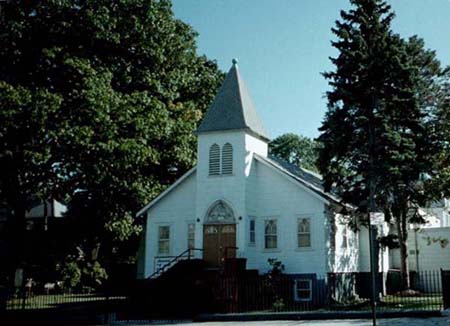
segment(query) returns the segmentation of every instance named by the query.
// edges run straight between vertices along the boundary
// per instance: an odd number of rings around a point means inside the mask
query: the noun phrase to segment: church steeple
[[[265,141],[269,140],[268,135],[259,118],[254,106],[239,72],[236,59],[233,59],[233,64],[226,77],[215,99],[209,108],[202,122],[197,130],[198,134],[205,132],[217,131],[240,130],[246,130]]]

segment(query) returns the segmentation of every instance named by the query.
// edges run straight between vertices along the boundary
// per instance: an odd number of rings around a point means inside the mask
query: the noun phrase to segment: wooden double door
[[[234,258],[236,255],[236,224],[218,224],[216,225],[204,225],[203,240],[203,258],[209,267],[218,267],[222,263],[225,258]]]

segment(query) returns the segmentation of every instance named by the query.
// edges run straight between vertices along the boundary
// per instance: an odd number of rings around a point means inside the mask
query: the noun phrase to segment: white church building
[[[369,272],[368,234],[366,229],[354,232],[341,221],[344,208],[336,196],[323,190],[320,175],[288,164],[268,155],[269,137],[254,107],[240,74],[237,64],[233,59],[233,65],[198,129],[197,165],[190,170],[140,211],[138,215],[146,217],[145,234],[139,257],[139,278],[150,278],[160,267],[186,252],[204,261],[211,269],[219,268],[225,259],[234,257],[245,258],[247,268],[265,274],[270,268],[267,259],[278,259],[285,267],[284,273],[295,275],[326,275],[330,273]],[[380,250],[379,259],[380,271],[387,271],[389,263],[388,253]],[[190,248],[200,249],[193,251],[186,251]]]

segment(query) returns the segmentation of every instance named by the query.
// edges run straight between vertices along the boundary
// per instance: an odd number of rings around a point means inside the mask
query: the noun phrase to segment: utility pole
[[[374,177],[374,147],[375,143],[373,117],[375,109],[375,100],[372,96],[372,107],[370,108],[368,126],[369,163],[368,184],[369,195],[368,202],[368,225],[369,239],[370,259],[371,281],[372,284],[371,299],[372,316],[373,326],[376,326],[377,322],[377,318],[376,314],[377,310],[377,302],[376,297],[377,293],[376,288],[376,272],[378,272],[378,266],[375,266],[374,240],[373,237],[372,214],[375,213],[375,191],[376,187]]]

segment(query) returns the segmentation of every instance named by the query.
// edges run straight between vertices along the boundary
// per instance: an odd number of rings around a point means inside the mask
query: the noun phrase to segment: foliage
[[[280,311],[284,309],[285,305],[283,298],[282,287],[281,285],[283,282],[282,278],[285,266],[276,258],[268,258],[268,262],[270,266],[270,269],[267,274],[266,286],[273,299],[272,307],[274,311]]]
[[[433,118],[430,122],[430,128],[434,128],[436,135],[436,141],[440,150],[436,155],[434,159],[434,165],[433,174],[430,175],[426,183],[426,192],[432,196],[430,197],[440,199],[446,197],[450,197],[450,67],[447,67],[442,73],[434,82],[436,89],[432,98],[429,98],[430,105],[433,110]]]
[[[282,265],[282,262],[275,258],[270,258],[269,257],[268,262],[271,268],[268,273],[271,278],[275,277],[280,276],[283,274],[285,267],[283,263]]]
[[[83,290],[83,292],[92,292],[92,291],[100,288],[108,278],[106,271],[100,264],[98,261],[92,262],[88,262],[83,259],[75,259],[70,256],[59,269],[61,279],[65,288],[69,290]]]
[[[395,249],[399,248],[399,240],[397,235],[393,234],[388,234],[387,236],[379,237],[378,242],[381,246],[391,249]]]
[[[272,305],[273,310],[276,311],[283,311],[284,307],[285,309],[285,304],[283,299],[281,298],[277,298]]]
[[[72,241],[76,243],[87,239],[94,249],[101,241],[109,252],[141,230],[133,218],[135,212],[193,165],[195,161],[195,139],[193,131],[223,78],[215,63],[196,53],[196,34],[190,26],[173,17],[170,1],[121,0],[113,3],[105,0],[85,1],[73,0],[53,1],[5,1],[0,3],[0,60],[2,64],[0,68],[0,121],[0,166],[2,173],[0,180],[0,193],[6,205],[12,209],[14,221],[24,224],[24,209],[31,207],[28,202],[31,195],[37,195],[41,199],[52,197],[70,200],[69,215],[80,223]],[[168,167],[175,165],[179,170],[174,174],[167,173]]]
[[[317,173],[318,169],[316,164],[318,157],[318,148],[319,144],[315,141],[307,137],[291,133],[287,133],[277,137],[269,145],[269,149],[271,154],[284,160],[290,163]]]
[[[104,283],[108,278],[106,271],[100,264],[98,261],[91,263],[87,263],[82,270],[82,283],[84,287],[94,290],[97,289],[104,284]]]
[[[362,212],[381,210],[385,212],[387,219],[396,223],[400,243],[403,275],[409,288],[409,274],[407,270],[407,225],[409,217],[417,217],[417,208],[426,204],[429,199],[424,189],[423,176],[433,173],[433,160],[439,149],[435,140],[434,128],[429,128],[433,115],[427,100],[434,95],[436,77],[442,73],[434,52],[424,49],[424,42],[416,37],[406,41],[391,31],[391,22],[394,16],[386,2],[381,0],[351,0],[352,10],[341,12],[341,19],[332,30],[338,39],[331,44],[339,51],[338,57],[331,60],[335,66],[335,71],[324,73],[332,89],[327,93],[328,108],[319,139],[323,145],[319,155],[319,168],[324,177],[326,190],[330,190],[333,185],[344,200],[356,206]]]
[[[60,271],[63,284],[66,289],[74,289],[80,284],[82,275],[82,272],[76,261],[72,260],[65,262]]]

